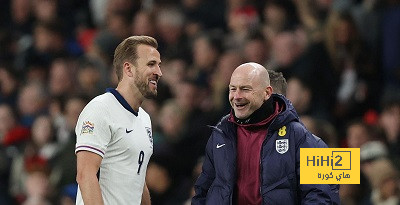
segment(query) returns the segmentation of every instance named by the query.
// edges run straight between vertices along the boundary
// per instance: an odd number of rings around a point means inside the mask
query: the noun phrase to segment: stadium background
[[[228,113],[227,88],[233,69],[244,62],[253,61],[284,74],[288,83],[287,97],[291,100],[308,129],[323,139],[332,147],[361,147],[361,185],[341,185],[340,196],[343,204],[398,204],[400,197],[399,185],[400,129],[400,7],[397,0],[143,0],[0,0],[0,204],[74,204],[76,164],[74,152],[75,135],[73,130],[78,116],[83,107],[91,98],[104,92],[106,87],[116,87],[116,79],[112,66],[113,51],[120,41],[130,35],[149,35],[158,39],[162,62],[163,77],[160,82],[158,99],[146,101],[143,106],[151,116],[153,121],[154,153],[148,168],[147,184],[151,192],[153,204],[189,204],[193,184],[200,171],[201,159],[210,131],[206,125],[213,125],[222,116]]]

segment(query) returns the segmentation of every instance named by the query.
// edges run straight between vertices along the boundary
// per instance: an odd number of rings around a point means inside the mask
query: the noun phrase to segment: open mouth
[[[149,82],[150,85],[154,85],[155,87],[156,88],[157,88],[157,84],[158,84],[157,80],[152,79],[154,80],[150,79]]]
[[[235,103],[235,106],[239,109],[241,109],[245,107],[248,103]]]
[[[154,85],[157,86],[157,81],[153,80],[150,80],[149,83]]]

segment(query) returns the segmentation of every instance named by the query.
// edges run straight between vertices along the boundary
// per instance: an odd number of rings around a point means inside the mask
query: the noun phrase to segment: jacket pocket
[[[206,201],[206,205],[230,205],[230,192],[220,186],[211,186],[207,194]]]
[[[292,189],[292,190],[295,189],[296,185],[295,179],[296,181],[296,177],[295,173],[291,173],[286,176],[278,181],[268,186],[263,190],[262,194],[264,194],[276,188],[281,189],[283,188]]]
[[[291,173],[278,181],[268,186],[264,189],[262,191],[262,197],[265,205],[266,204],[279,204],[286,205],[295,204],[297,199],[296,194],[296,177],[295,173]]]

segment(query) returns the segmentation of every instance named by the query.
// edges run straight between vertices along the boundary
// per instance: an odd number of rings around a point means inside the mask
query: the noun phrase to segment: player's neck
[[[132,88],[131,86],[125,85],[123,83],[119,83],[116,89],[128,103],[132,108],[134,111],[138,112],[139,108],[144,100],[144,98],[140,92],[136,87]]]

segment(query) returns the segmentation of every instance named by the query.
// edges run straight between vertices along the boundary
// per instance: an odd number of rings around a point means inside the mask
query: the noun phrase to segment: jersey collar
[[[138,112],[137,112],[134,110],[133,109],[123,97],[116,89],[112,88],[108,88],[107,87],[106,92],[109,92],[114,95],[114,96],[125,109],[132,113],[136,116],[138,116]]]

